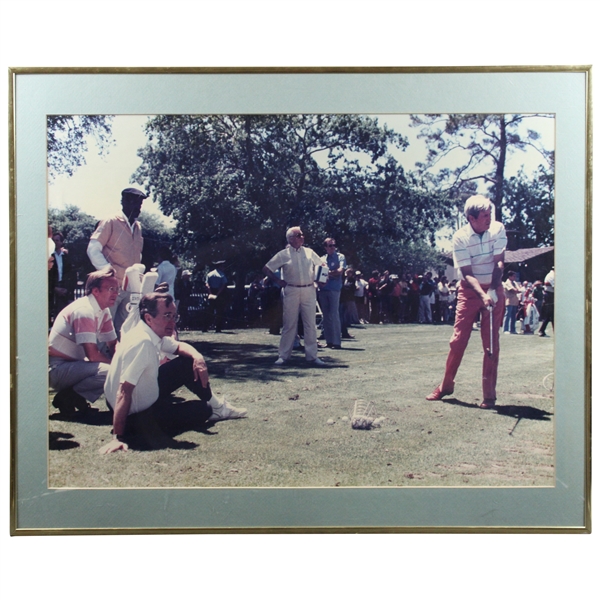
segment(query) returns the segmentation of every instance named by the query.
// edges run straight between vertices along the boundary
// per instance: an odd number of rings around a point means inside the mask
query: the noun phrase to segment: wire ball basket
[[[351,420],[351,425],[353,429],[371,429],[376,418],[374,403],[371,401],[361,399],[357,399],[354,405],[354,409]]]

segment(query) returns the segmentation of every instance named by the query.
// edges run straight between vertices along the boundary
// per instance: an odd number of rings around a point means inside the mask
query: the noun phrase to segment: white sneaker
[[[326,363],[319,358],[318,358],[313,361],[310,361],[311,366],[312,365],[321,367],[326,366]]]
[[[233,419],[244,418],[247,416],[247,409],[241,408],[237,408],[233,406],[226,401],[224,401],[222,405],[218,408],[213,408],[212,414],[208,420],[211,421],[217,421]]]
[[[280,358],[279,357],[275,363],[273,364],[277,365],[281,365],[285,364],[286,361],[284,359]]]

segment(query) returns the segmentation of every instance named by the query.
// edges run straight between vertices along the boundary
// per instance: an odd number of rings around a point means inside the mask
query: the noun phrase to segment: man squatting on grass
[[[88,408],[88,402],[93,402],[102,395],[109,365],[117,337],[109,310],[114,305],[120,287],[113,268],[108,267],[88,275],[85,288],[86,295],[66,306],[56,317],[49,336],[49,384],[58,392],[53,399],[53,405],[62,415],[72,415],[76,411],[85,412]],[[106,349],[106,353],[100,350],[102,346]]]
[[[173,297],[168,294],[153,292],[142,297],[139,305],[140,321],[122,338],[109,369],[104,391],[108,404],[113,410],[113,440],[100,449],[101,455],[129,448],[124,438],[128,432],[128,417],[136,413],[154,426],[154,433],[161,433],[154,420],[153,410],[156,402],[166,398],[183,384],[200,399],[201,405],[200,417],[201,423],[246,417],[246,409],[238,409],[223,401],[219,401],[212,395],[207,367],[203,357],[193,346],[176,340],[172,337],[178,317]],[[172,360],[167,360],[168,355],[179,355]]]
[[[458,287],[455,322],[443,382],[425,399],[433,401],[438,400],[454,392],[455,377],[467,346],[477,316],[481,312],[481,334],[484,352],[482,380],[483,400],[479,407],[486,409],[493,408],[496,401],[496,386],[499,356],[499,331],[504,318],[505,300],[502,279],[507,240],[504,225],[492,219],[493,203],[485,196],[477,195],[469,198],[465,204],[464,213],[468,223],[453,235],[453,250],[454,266],[460,270],[460,283]],[[492,330],[492,343],[490,347],[490,329]],[[490,328],[490,315],[494,326]]]

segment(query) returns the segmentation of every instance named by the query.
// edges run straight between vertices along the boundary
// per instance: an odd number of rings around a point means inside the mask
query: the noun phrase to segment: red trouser
[[[447,358],[446,367],[441,389],[445,391],[454,390],[454,380],[470,338],[473,327],[479,313],[481,313],[481,336],[484,353],[482,379],[483,399],[487,400],[496,399],[496,386],[499,358],[499,333],[503,322],[505,307],[505,296],[501,286],[497,287],[498,300],[493,311],[493,352],[491,358],[488,353],[490,346],[490,311],[484,309],[482,301],[478,294],[463,282],[461,282],[458,289],[454,330],[450,343],[450,351]],[[486,292],[488,287],[482,286]]]

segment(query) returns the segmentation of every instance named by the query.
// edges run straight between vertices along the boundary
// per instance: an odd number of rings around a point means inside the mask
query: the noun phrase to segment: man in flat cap
[[[141,226],[137,219],[140,214],[143,200],[147,198],[146,194],[135,188],[125,188],[121,194],[122,211],[113,217],[101,221],[92,235],[87,249],[87,253],[93,265],[99,270],[109,265],[114,269],[120,286],[119,294],[115,303],[111,310],[115,331],[119,334],[121,327],[127,316],[127,308],[130,298],[130,293],[122,289],[123,279],[127,268],[141,261],[143,242]]]

